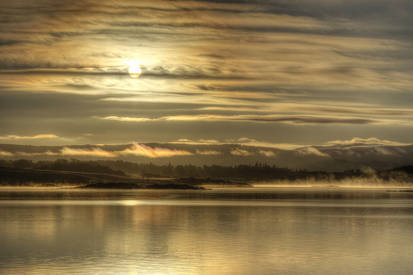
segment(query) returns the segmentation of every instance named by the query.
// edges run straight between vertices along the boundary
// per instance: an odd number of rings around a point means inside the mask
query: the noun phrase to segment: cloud
[[[267,157],[274,157],[276,154],[272,151],[265,150],[261,150],[260,149],[259,154],[263,155]]]
[[[56,135],[52,134],[37,134],[39,135],[29,136],[9,135],[5,136],[0,136],[0,139],[15,140],[27,140],[44,139],[49,139],[60,138]]]
[[[142,156],[152,158],[162,158],[166,157],[183,156],[188,156],[193,154],[187,151],[164,148],[154,147],[150,147],[145,145],[134,143],[130,148],[126,148],[125,150],[117,152],[118,154],[123,155],[129,155]]]
[[[210,150],[201,150],[197,149],[196,152],[196,154],[203,155],[210,155],[212,156],[217,155],[221,155],[221,152]]]
[[[46,156],[64,156],[60,153],[62,152],[54,152],[49,150],[45,152],[29,152],[19,151],[14,154],[14,155],[18,156],[29,157]]]
[[[107,116],[102,118],[102,119],[107,120],[119,121],[124,122],[146,122],[151,121],[154,119],[139,117],[128,117],[111,116]]]
[[[245,137],[242,137],[237,140],[237,141],[241,143],[245,143],[256,142],[256,140],[254,139],[249,138]]]
[[[411,144],[394,141],[380,139],[373,137],[367,138],[363,138],[355,137],[355,138],[348,140],[339,140],[331,141],[327,142],[326,146],[376,146],[380,145],[385,146],[400,146],[409,145]]]
[[[375,147],[374,149],[377,153],[377,154],[381,155],[388,156],[400,155],[400,151],[402,150],[392,150],[388,148],[382,147]]]
[[[175,141],[168,142],[168,143],[173,144],[179,144],[198,145],[217,145],[224,144],[224,143],[214,139],[204,139],[194,140],[183,138],[182,138]]]
[[[218,140],[212,139],[200,139],[199,142],[205,144],[219,144],[220,142]]]
[[[113,158],[118,156],[118,154],[111,152],[106,151],[99,148],[87,149],[77,149],[66,147],[65,147],[60,151],[60,155],[65,156],[85,156],[96,157]]]
[[[164,158],[178,156],[189,156],[193,155],[190,151],[173,149],[157,147],[153,147],[137,143],[133,143],[133,144],[126,148],[122,150],[105,150],[99,147],[87,148],[75,148],[66,146],[61,149],[57,151],[33,152],[21,152],[11,153],[13,152],[0,151],[0,156],[13,156],[15,155],[27,157],[43,156],[82,157],[112,158],[115,158],[129,155],[146,157],[151,158]],[[199,154],[208,154],[212,155],[216,152],[212,151],[203,151]]]
[[[299,144],[279,143],[274,143],[262,141],[258,141],[258,140],[245,137],[243,137],[233,142],[235,143],[249,146],[260,147],[264,147],[277,149],[288,150],[294,150],[300,148],[308,146],[306,145]]]
[[[18,69],[0,70],[0,75],[22,75],[20,74],[29,75],[58,75],[86,77],[87,76],[95,77],[99,76],[104,77],[124,77],[126,78],[130,76],[127,71],[107,71],[93,70],[95,71],[87,70],[81,70],[77,69],[75,70],[69,67],[70,68],[54,69],[47,68],[27,69]],[[174,79],[193,79],[198,80],[205,79],[238,80],[242,80],[246,78],[245,76],[228,75],[224,75],[218,76],[199,73],[194,73],[192,74],[187,72],[175,73],[163,73],[163,74],[154,72],[144,71],[140,77],[141,78],[151,78]]]
[[[246,150],[240,149],[238,148],[230,151],[231,154],[237,156],[241,156],[245,157],[253,155],[253,153]]]
[[[14,156],[14,154],[10,152],[4,151],[0,151],[0,156],[3,157],[9,157]]]
[[[413,144],[380,139],[375,137],[367,138],[354,138],[346,140],[327,142],[321,145],[307,145],[291,144],[281,149],[279,144],[258,141],[247,137],[242,138],[224,141],[200,139],[204,142],[193,141],[188,139],[182,139],[178,142],[166,143],[136,143],[124,145],[120,144],[114,145],[103,145],[43,146],[32,146],[5,144],[0,144],[0,157],[6,158],[33,157],[39,159],[51,157],[56,158],[67,157],[65,158],[79,157],[84,159],[90,158],[129,159],[142,160],[142,158],[150,158],[153,163],[164,164],[169,161],[164,158],[177,157],[172,160],[175,165],[189,163],[196,165],[222,165],[249,164],[257,162],[264,162],[270,165],[285,167],[315,170],[337,170],[358,169],[365,166],[369,166],[377,168],[391,168],[406,165],[410,165],[413,154]],[[133,157],[143,157],[137,159]]]
[[[232,121],[247,122],[268,123],[272,123],[301,124],[375,124],[404,123],[399,121],[393,120],[392,121],[375,119],[351,117],[316,116],[306,115],[233,115],[203,114],[198,115],[181,115],[165,116],[156,118],[138,117],[127,117],[115,116],[97,117],[104,120],[111,120],[125,122],[138,122],[161,121],[180,121],[184,122],[197,121],[209,121],[213,122],[220,121]]]
[[[127,123],[138,123],[145,140],[175,140],[182,135],[199,139],[200,123],[208,134],[205,138],[216,136],[223,140],[234,138],[234,132],[243,133],[235,127],[240,127],[257,139],[271,141],[275,134],[285,142],[310,144],[324,140],[338,139],[336,133],[346,133],[346,137],[357,135],[363,125],[364,134],[406,140],[413,124],[412,39],[411,31],[413,6],[409,0],[380,1],[330,0],[288,1],[284,0],[162,1],[120,1],[106,0],[58,1],[44,0],[21,4],[25,1],[0,1],[0,29],[8,31],[0,32],[0,88],[2,92],[0,103],[0,127],[4,133],[22,133],[42,129],[64,136],[79,136],[88,130],[96,137],[70,143],[90,142],[109,143],[133,140],[136,135],[136,127]],[[124,60],[139,60],[144,71],[142,78],[130,80]],[[27,93],[4,100],[4,87],[13,92]],[[49,144],[50,139],[39,140],[24,138],[20,142]],[[86,94],[100,96],[76,103],[74,99]],[[271,146],[270,142],[239,141],[241,143]],[[96,123],[93,117],[105,117],[105,122]],[[51,96],[59,93],[71,94],[67,98]],[[273,146],[291,148],[296,145],[282,144]],[[58,139],[54,143],[68,144],[64,140]],[[373,106],[360,106],[359,103],[368,103]]]
[[[236,144],[254,147],[262,147],[278,149],[287,150],[292,150],[308,146],[309,145],[298,144],[278,143],[274,143],[262,141],[258,141],[258,140],[245,137],[243,137],[236,139],[227,139],[222,141],[213,139],[208,140],[202,139],[197,140],[183,139],[178,139],[177,141],[167,142],[173,144],[177,144],[200,145],[223,145],[228,144],[226,145]]]
[[[296,150],[296,152],[300,155],[312,155],[322,157],[328,157],[330,156],[326,153],[321,152],[321,151],[314,147],[310,146],[308,147],[304,147]]]
[[[258,106],[250,107],[244,107],[212,106],[199,108],[199,110],[204,111],[238,112],[261,113],[269,113],[269,109],[275,109],[279,112],[291,112],[291,110],[299,110],[304,113],[306,112],[316,114],[344,114],[349,115],[364,116],[366,115],[376,117],[384,116],[387,117],[409,117],[413,115],[413,110],[405,108],[374,108],[374,105],[359,103],[352,103],[351,106],[335,106],[338,105],[343,105],[343,102],[335,101],[330,102],[325,102],[324,104],[316,103],[296,103],[276,102],[262,103]]]

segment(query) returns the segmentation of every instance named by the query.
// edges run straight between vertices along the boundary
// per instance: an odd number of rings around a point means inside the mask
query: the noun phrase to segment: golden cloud
[[[400,146],[409,145],[411,144],[387,140],[382,140],[374,137],[366,138],[362,138],[356,137],[350,140],[340,140],[330,141],[326,144],[329,145],[341,145],[348,146],[365,145],[363,146],[370,145],[375,145],[396,146]]]
[[[212,122],[221,121],[247,122],[264,123],[278,123],[302,125],[307,124],[352,124],[356,125],[379,124],[385,125],[386,124],[409,124],[408,122],[400,120],[372,119],[370,118],[336,116],[336,117],[330,115],[326,116],[314,115],[276,115],[272,114],[268,115],[229,115],[207,114],[201,114],[199,115],[180,115],[166,116],[154,118],[140,117],[123,117],[117,116],[95,117],[99,119],[126,122],[138,122],[161,121],[180,121],[184,122],[197,121],[208,121]]]
[[[117,153],[121,155],[128,155],[143,156],[151,158],[171,157],[176,156],[185,156],[192,155],[192,153],[188,152],[189,151],[170,149],[166,148],[152,147],[135,143],[130,147],[122,151],[118,151]]]
[[[254,154],[246,150],[240,149],[235,149],[231,151],[231,154],[237,156],[250,156]]]
[[[56,152],[46,151],[48,152],[37,152],[33,153],[27,152],[18,152],[14,154],[10,152],[0,151],[0,156],[7,156],[5,157],[16,155],[28,157],[39,156],[76,156],[80,157],[85,156],[92,157],[115,158],[120,156],[127,155],[141,156],[151,158],[160,158],[178,156],[186,156],[193,155],[191,152],[180,150],[166,148],[154,147],[149,146],[136,143],[133,143],[130,147],[123,150],[117,151],[108,151],[98,147],[87,149],[64,147],[60,151]],[[205,154],[213,154],[214,152],[210,151],[208,152],[202,152]]]
[[[88,156],[101,157],[112,158],[117,156],[117,154],[113,152],[106,151],[99,148],[87,149],[77,149],[66,147],[65,147],[61,150],[60,154],[64,156]]]
[[[316,148],[311,146],[307,147],[304,147],[297,150],[297,153],[301,155],[311,155],[323,157],[329,157],[329,155],[320,151]]]
[[[0,139],[8,139],[15,140],[26,139],[30,140],[37,139],[47,139],[60,138],[56,135],[52,134],[37,134],[39,135],[29,136],[24,136],[14,135],[0,136]]]
[[[271,157],[275,156],[275,153],[272,151],[260,150],[259,152],[260,154],[265,156],[267,157]]]
[[[4,151],[0,151],[0,156],[5,157],[10,157],[14,155],[13,153]]]

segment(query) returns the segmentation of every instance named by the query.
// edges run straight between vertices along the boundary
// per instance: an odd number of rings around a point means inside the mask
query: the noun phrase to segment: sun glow
[[[129,75],[133,78],[137,78],[142,74],[142,70],[140,64],[135,60],[129,60],[125,62],[129,67],[128,71]]]

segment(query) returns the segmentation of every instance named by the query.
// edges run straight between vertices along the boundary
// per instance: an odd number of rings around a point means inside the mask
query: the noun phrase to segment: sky
[[[286,146],[327,145],[340,140],[343,145],[354,140],[374,140],[378,143],[410,144],[413,140],[413,2],[408,0],[250,0],[197,1],[185,0],[169,1],[59,0],[15,0],[0,2],[0,143],[48,145],[147,143],[151,142],[172,143],[204,142],[237,143],[244,141],[262,144],[282,144]],[[139,65],[141,76],[128,72]]]

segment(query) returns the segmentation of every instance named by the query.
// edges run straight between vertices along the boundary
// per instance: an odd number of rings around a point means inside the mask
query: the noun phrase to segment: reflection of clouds
[[[356,207],[348,207],[347,202],[328,203],[318,202],[296,205],[290,202],[280,202],[273,204],[256,204],[252,201],[247,204],[215,201],[205,205],[187,202],[179,205],[168,204],[152,205],[149,200],[146,205],[122,206],[111,203],[99,205],[50,204],[13,207],[1,212],[2,224],[0,238],[4,246],[0,256],[6,263],[0,270],[9,274],[17,273],[34,275],[47,274],[92,274],[123,274],[135,270],[139,274],[234,274],[271,274],[275,271],[281,273],[293,271],[302,274],[334,270],[338,267],[358,273],[367,266],[371,267],[370,274],[393,268],[391,263],[397,259],[399,270],[407,270],[411,267],[408,252],[412,249],[409,245],[409,208],[394,208],[392,203],[388,207],[366,204]],[[378,267],[372,263],[381,258],[385,265]],[[396,210],[398,219],[393,215]],[[393,234],[396,227],[398,234]]]

